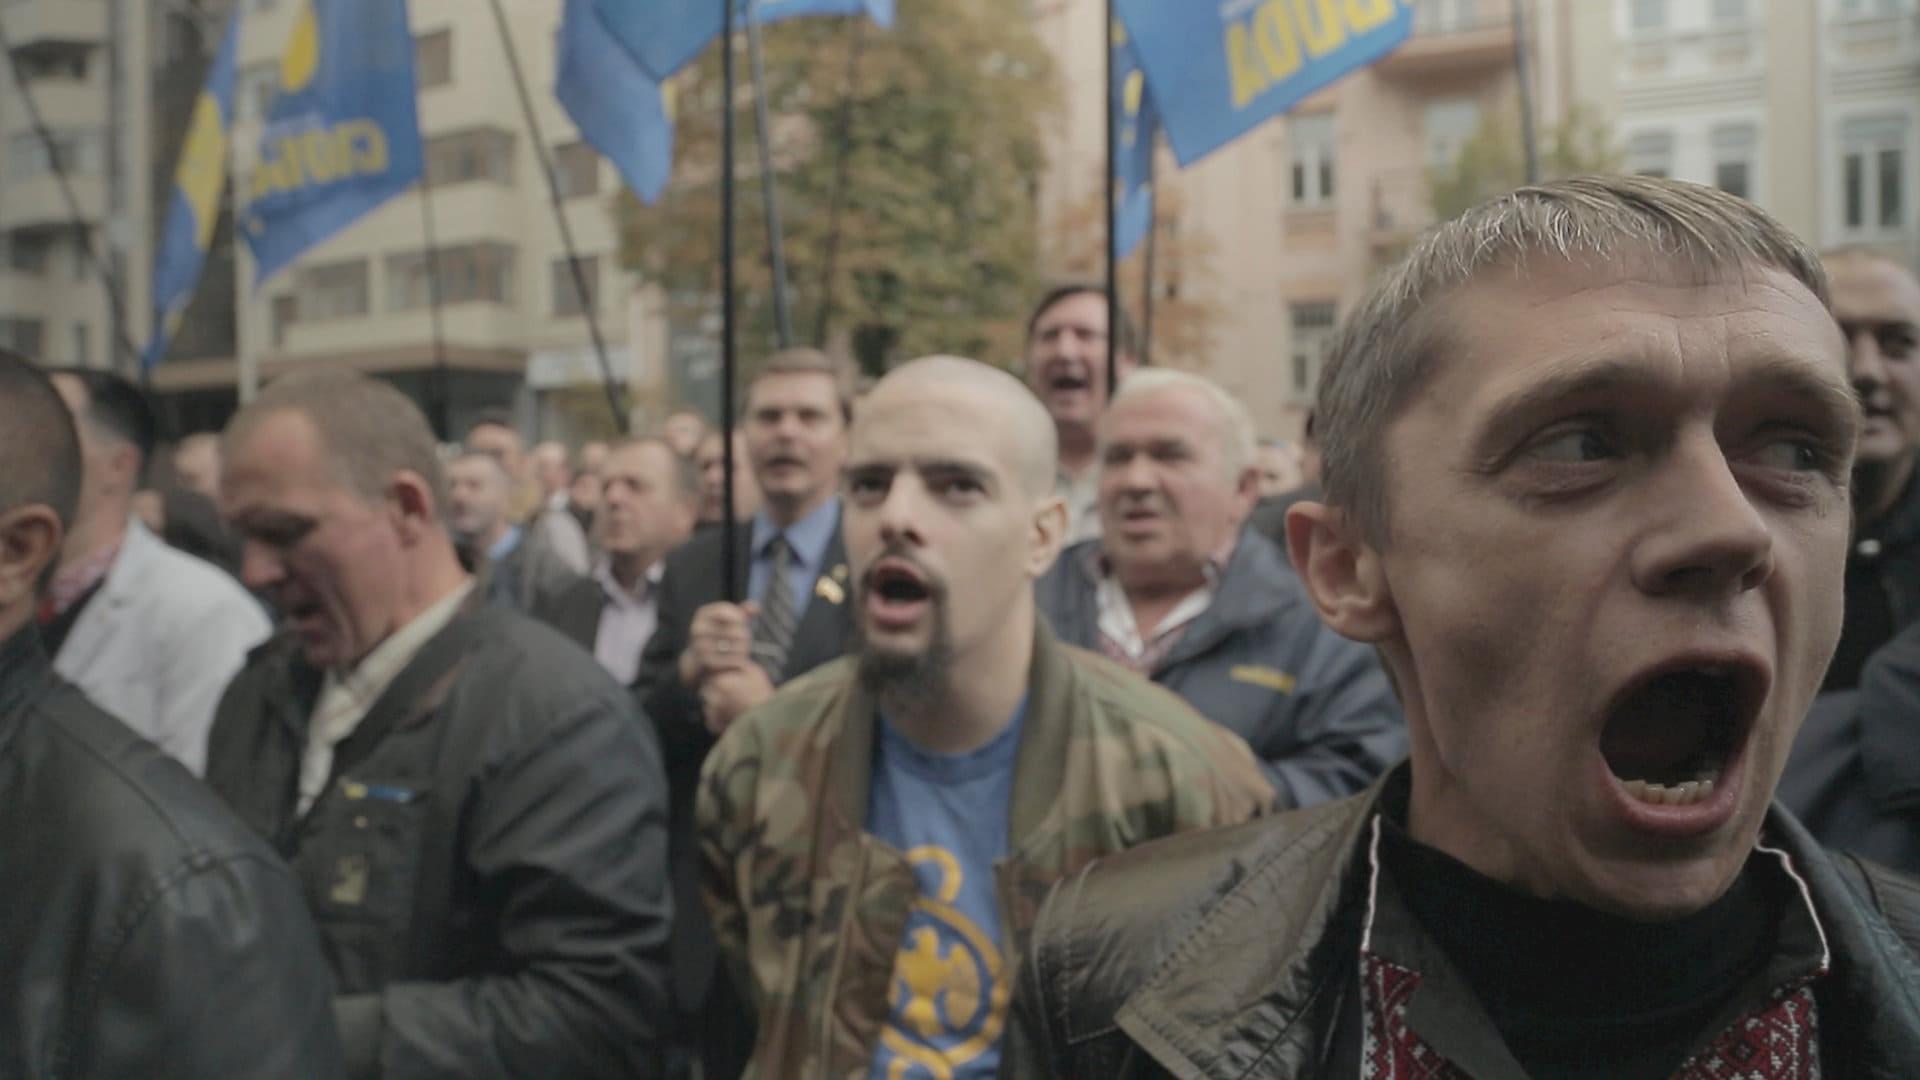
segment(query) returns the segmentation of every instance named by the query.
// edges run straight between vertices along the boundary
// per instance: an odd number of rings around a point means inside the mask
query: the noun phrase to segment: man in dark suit
[[[601,472],[604,488],[596,525],[602,549],[589,577],[578,580],[549,603],[536,605],[535,615],[589,650],[622,685],[634,684],[644,648],[658,626],[660,588],[667,553],[687,539],[693,524],[698,486],[693,465],[661,438],[640,438],[620,443],[610,450]]]
[[[658,726],[669,778],[671,854],[677,919],[671,949],[675,1001],[702,1045],[708,1080],[730,1080],[741,1072],[752,1049],[746,1016],[726,979],[715,979],[719,959],[698,891],[692,836],[693,803],[701,766],[718,735],[738,716],[771,697],[776,686],[842,655],[852,635],[848,571],[840,534],[839,485],[852,409],[840,366],[816,349],[793,349],[770,356],[749,385],[744,413],[748,460],[764,498],[759,512],[736,528],[735,563],[723,577],[724,537],[718,530],[705,531],[668,556],[659,588],[658,624],[644,652],[636,687],[643,709]]]

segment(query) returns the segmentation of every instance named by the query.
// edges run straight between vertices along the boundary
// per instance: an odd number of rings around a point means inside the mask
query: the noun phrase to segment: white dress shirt
[[[422,648],[449,624],[473,587],[471,580],[442,598],[376,646],[357,666],[344,674],[331,670],[325,676],[308,725],[308,742],[301,766],[297,810],[304,817],[325,786],[332,769],[335,746],[349,738],[373,706]]]
[[[637,591],[629,592],[612,574],[609,561],[603,558],[595,567],[594,576],[602,587],[607,602],[601,612],[595,639],[595,655],[605,669],[624,686],[631,685],[637,676],[642,651],[658,625],[657,587],[664,573],[664,561],[657,561],[643,574]]]

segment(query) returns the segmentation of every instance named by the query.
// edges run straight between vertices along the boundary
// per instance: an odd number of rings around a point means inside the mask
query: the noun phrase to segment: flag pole
[[[759,160],[778,343],[782,349],[793,345],[793,330],[786,271],[783,233],[770,142],[770,123],[758,15],[759,0],[747,0],[747,39],[756,118],[756,141]]]
[[[1534,118],[1534,105],[1526,41],[1525,0],[1513,0],[1511,5],[1514,42],[1514,60],[1519,101],[1522,142],[1524,153],[1526,183],[1538,183],[1540,179],[1540,167]]]
[[[736,603],[741,597],[735,570],[739,544],[737,515],[733,496],[737,464],[734,453],[736,349],[735,318],[735,149],[733,25],[734,0],[722,0],[722,112],[720,198],[721,251],[720,255],[722,323],[720,416],[722,432],[723,490],[722,559],[723,598]]]
[[[1106,357],[1107,393],[1109,400],[1117,387],[1117,338],[1121,322],[1117,291],[1117,251],[1115,185],[1116,155],[1115,130],[1117,119],[1114,83],[1114,0],[1104,0],[1103,43],[1103,93],[1105,121],[1103,187],[1105,212],[1105,287],[1109,324],[1106,339]]]
[[[439,438],[444,442],[452,439],[449,376],[443,320],[439,258],[430,177],[431,162],[423,163],[419,186],[428,281],[433,364],[429,378],[428,399],[429,413]]]
[[[510,71],[528,127],[536,157],[547,185],[550,201],[577,294],[586,317],[590,335],[602,376],[603,387],[616,431],[623,435],[629,432],[628,416],[621,405],[606,345],[599,326],[597,305],[593,301],[565,211],[556,173],[525,81],[512,35],[500,0],[492,0],[491,5]]]
[[[1155,280],[1158,225],[1157,218],[1158,197],[1157,182],[1157,156],[1149,151],[1146,184],[1153,197],[1149,201],[1149,228],[1144,240],[1142,318],[1139,362],[1143,367],[1151,364],[1156,293]]]

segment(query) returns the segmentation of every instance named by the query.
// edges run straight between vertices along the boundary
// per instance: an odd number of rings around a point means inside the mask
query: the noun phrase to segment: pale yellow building
[[[1414,37],[1384,60],[1339,82],[1184,171],[1162,150],[1159,184],[1180,192],[1180,233],[1199,233],[1213,253],[1208,297],[1221,311],[1210,356],[1154,358],[1208,372],[1248,404],[1264,432],[1297,433],[1328,336],[1379,265],[1433,220],[1426,170],[1450,162],[1485,117],[1503,116],[1517,99],[1514,10],[1521,10],[1539,132],[1548,132],[1580,104],[1609,126],[1624,169],[1712,183],[1753,198],[1819,245],[1868,244],[1920,266],[1920,0],[1520,0],[1416,0]],[[1100,0],[1050,0],[1036,4],[1036,25],[1059,61],[1067,96],[1042,197],[1043,215],[1054,221],[1097,193],[1102,138]]]

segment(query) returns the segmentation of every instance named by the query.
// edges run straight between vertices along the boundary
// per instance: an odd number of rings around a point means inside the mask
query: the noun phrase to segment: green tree
[[[1431,204],[1437,218],[1447,219],[1526,182],[1524,151],[1521,141],[1517,102],[1486,115],[1453,164],[1429,169],[1426,174]],[[1606,123],[1592,110],[1576,104],[1561,124],[1538,133],[1541,180],[1550,180],[1591,173],[1618,172],[1623,160]]]
[[[767,93],[796,342],[850,352],[869,373],[906,357],[944,350],[1004,364],[1018,355],[1021,319],[1038,282],[1035,192],[1045,158],[1041,132],[1058,99],[1049,57],[1031,27],[1026,0],[899,0],[894,28],[882,31],[863,18],[808,18],[775,24],[762,31]],[[677,80],[676,164],[669,190],[654,208],[620,197],[623,263],[664,287],[681,313],[711,312],[719,285],[720,51],[716,47]],[[775,318],[744,35],[736,46],[736,271],[741,359],[748,369],[775,345]]]

